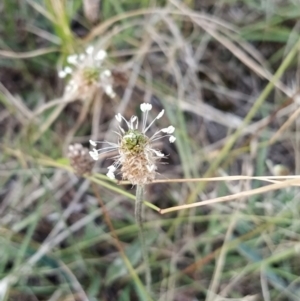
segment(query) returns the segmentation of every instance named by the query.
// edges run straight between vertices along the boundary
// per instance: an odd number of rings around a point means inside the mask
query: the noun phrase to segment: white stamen
[[[150,111],[152,109],[152,105],[148,103],[144,103],[140,105],[140,108],[142,112]]]
[[[71,67],[67,66],[64,68],[64,72],[67,74],[71,74],[73,71]]]
[[[66,72],[62,70],[58,72],[58,76],[61,78],[65,78],[67,74],[66,73]]]
[[[143,133],[146,133],[148,130],[150,128],[157,118],[155,118],[148,126],[147,128],[143,130]]]
[[[154,170],[155,166],[156,165],[150,165],[152,166],[146,165],[147,168],[149,172],[152,172]]]
[[[121,114],[119,113],[116,115],[115,116],[116,120],[119,122],[121,122],[122,118]]]
[[[171,126],[167,127],[169,128],[163,128],[161,131],[165,133],[171,134],[175,131],[175,127]]]
[[[148,103],[149,104],[145,104],[147,105],[147,109],[149,112],[152,108],[152,105]]]
[[[160,119],[164,114],[164,109],[157,115],[156,119]]]
[[[86,57],[85,54],[80,54],[79,56],[79,60],[83,61],[85,58]]]
[[[152,149],[152,150],[156,155],[156,156],[160,157],[164,157],[164,154],[162,152]]]
[[[115,177],[114,173],[109,171],[106,175],[107,175],[107,177],[113,180],[115,179]]]
[[[132,116],[130,120],[130,129],[134,130],[132,129],[134,129],[133,124],[135,121],[136,119],[137,121],[137,116]]]
[[[107,52],[103,50],[99,50],[96,55],[95,58],[95,60],[102,60],[106,58],[107,54]]]
[[[67,58],[67,62],[70,64],[76,65],[77,63],[77,59],[79,57],[75,54],[73,55],[69,55]]]
[[[106,86],[105,89],[105,93],[109,96],[114,97],[115,94],[112,88],[112,86],[108,85],[110,86]]]
[[[136,125],[135,129],[138,129],[138,126],[139,122],[138,117],[136,121]]]
[[[108,167],[109,172],[114,173],[116,171],[116,167],[113,165],[112,165]]]
[[[124,134],[125,134],[125,130],[121,127],[119,126],[120,131]]]
[[[97,161],[98,159],[98,153],[96,154],[92,151],[89,152],[89,153],[93,160]]]
[[[177,137],[171,136],[170,135],[169,142],[171,143],[175,142],[176,138]]]
[[[118,115],[126,122],[128,128],[130,128],[130,125],[128,121],[119,113]],[[124,130],[123,129],[123,131],[124,131]]]
[[[106,70],[102,72],[103,76],[107,77],[111,77],[112,74],[110,70],[106,69],[108,70]]]
[[[144,112],[146,111],[146,107],[145,109],[146,104],[144,103],[143,102],[140,106],[141,111]]]
[[[93,46],[89,46],[86,50],[87,55],[88,54],[92,54],[94,50],[94,47]]]
[[[89,140],[89,142],[92,146],[96,146],[97,144],[95,141],[91,140]]]

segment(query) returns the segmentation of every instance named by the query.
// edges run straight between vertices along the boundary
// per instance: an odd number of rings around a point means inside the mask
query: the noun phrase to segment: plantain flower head
[[[66,93],[75,93],[77,97],[83,98],[90,97],[94,94],[96,90],[101,89],[110,97],[114,98],[116,94],[113,89],[113,77],[111,71],[105,67],[105,59],[107,55],[106,51],[102,50],[95,50],[93,46],[89,46],[84,53],[78,54],[74,54],[67,57],[67,61],[68,65],[58,72],[58,76],[62,78],[68,78],[69,80],[65,90]]]
[[[121,114],[117,114],[115,117],[119,124],[119,132],[115,132],[118,136],[118,143],[103,142],[90,140],[90,144],[94,147],[90,154],[94,160],[98,160],[99,154],[117,150],[118,154],[115,158],[115,162],[110,166],[108,168],[107,176],[111,179],[115,179],[115,173],[119,167],[121,168],[122,178],[129,181],[134,185],[141,185],[146,184],[154,180],[155,178],[157,167],[156,163],[165,156],[162,152],[152,147],[153,142],[165,137],[169,137],[169,142],[173,143],[176,139],[173,135],[175,128],[172,126],[159,130],[151,136],[146,135],[148,131],[155,121],[161,118],[164,113],[163,109],[148,125],[147,120],[149,111],[152,109],[152,105],[148,103],[144,103],[139,106],[143,115],[141,124],[139,124],[138,116],[132,116],[128,122]],[[98,144],[106,144],[107,146],[99,149],[95,149]],[[126,125],[125,130],[122,126],[123,122]]]
[[[89,150],[81,145],[77,143],[73,145],[69,145],[68,151],[67,155],[70,161],[70,164],[73,168],[76,174],[80,176],[91,172],[95,162],[92,159],[89,155]]]

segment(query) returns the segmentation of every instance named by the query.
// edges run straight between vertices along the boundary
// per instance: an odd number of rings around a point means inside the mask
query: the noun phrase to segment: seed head
[[[162,152],[153,148],[152,145],[153,142],[164,137],[168,137],[171,144],[177,139],[172,134],[175,129],[173,126],[159,130],[149,137],[146,133],[155,121],[163,116],[165,110],[162,110],[147,127],[147,121],[148,113],[152,108],[152,104],[144,103],[139,107],[143,113],[143,116],[141,130],[139,127],[139,121],[137,116],[132,116],[128,122],[120,113],[115,116],[116,120],[120,123],[119,128],[119,132],[115,132],[119,136],[118,143],[103,142],[90,140],[90,144],[95,148],[99,142],[106,144],[109,146],[99,149],[93,148],[93,151],[90,151],[90,155],[94,160],[98,160],[99,154],[112,151],[117,150],[118,154],[113,165],[109,166],[107,176],[112,179],[115,179],[115,171],[121,166],[122,179],[128,180],[134,185],[141,185],[146,184],[154,180],[155,178],[157,168],[156,163],[165,156]],[[127,129],[121,127],[121,122],[125,122]]]
[[[93,46],[86,47],[85,53],[79,54],[74,54],[67,57],[68,65],[62,70],[58,71],[58,76],[62,78],[68,77],[69,81],[65,89],[65,93],[74,93],[78,97],[82,99],[88,98],[93,96],[98,89],[102,89],[108,96],[112,98],[116,95],[113,89],[113,77],[111,71],[105,67],[105,59],[107,55],[106,51],[102,50],[95,50]]]
[[[69,145],[67,157],[70,159],[70,164],[78,175],[82,175],[86,173],[90,173],[94,165],[94,161],[92,159],[89,154],[89,150],[81,145],[77,143],[73,145]]]

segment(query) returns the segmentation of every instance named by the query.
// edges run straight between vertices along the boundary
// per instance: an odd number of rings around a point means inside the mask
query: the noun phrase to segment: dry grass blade
[[[227,176],[217,177],[199,178],[181,179],[183,178],[175,179],[160,179],[154,180],[150,183],[152,184],[159,183],[180,183],[199,182],[214,182],[233,181],[252,180],[256,180],[275,183],[273,182],[288,180],[298,179],[300,182],[300,176],[248,176],[238,175],[236,176]],[[130,183],[127,181],[120,181],[119,180],[118,185],[127,185]]]
[[[11,51],[4,50],[0,50],[0,56],[6,57],[7,58],[20,59],[24,59],[31,58],[59,51],[59,49],[54,47],[50,48],[47,48],[39,49],[31,51],[25,52],[20,53]]]
[[[291,185],[299,184],[299,179],[295,179],[293,180],[288,180],[259,188],[234,194],[216,198],[204,201],[185,205],[177,206],[165,209],[163,209],[159,212],[162,214],[170,213],[171,212],[176,211],[193,208],[202,206],[215,204],[217,203],[230,201],[239,198],[243,197],[247,197],[272,191],[289,187],[293,186]]]
[[[293,112],[291,116],[290,115],[287,121],[285,121],[285,122],[271,138],[269,141],[269,144],[273,144],[292,124],[296,119],[299,116],[300,112],[300,108],[297,109],[297,110]]]
[[[47,110],[55,106],[62,104],[62,103],[67,104],[75,101],[76,99],[73,97],[68,98],[64,97],[56,99],[55,99],[48,102],[44,104],[37,108],[34,112],[34,116],[37,116],[41,114]]]
[[[19,113],[20,119],[21,122],[25,124],[26,120],[30,120],[33,116],[33,114],[26,106],[22,101],[22,100],[18,98],[13,96],[0,81],[0,90],[7,98],[10,102],[16,108],[18,113]]]

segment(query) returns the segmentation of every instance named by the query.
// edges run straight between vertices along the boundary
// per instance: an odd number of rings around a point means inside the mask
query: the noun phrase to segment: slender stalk
[[[143,200],[144,189],[143,185],[137,185],[136,194],[135,213],[135,217],[139,232],[139,238],[141,246],[143,260],[145,267],[145,275],[147,292],[151,294],[151,275],[148,256],[146,248],[144,232],[143,223],[143,216],[142,212],[143,212],[142,208]]]
[[[136,285],[138,289],[146,299],[148,301],[153,301],[150,296],[149,292],[145,292],[145,288],[136,272],[132,266],[123,249],[123,247],[121,243],[118,238],[117,232],[114,227],[112,223],[104,203],[102,199],[95,183],[92,183],[92,187],[102,209],[103,214],[106,222],[111,232],[114,239],[115,244],[118,249],[123,260],[129,272],[134,280]]]

